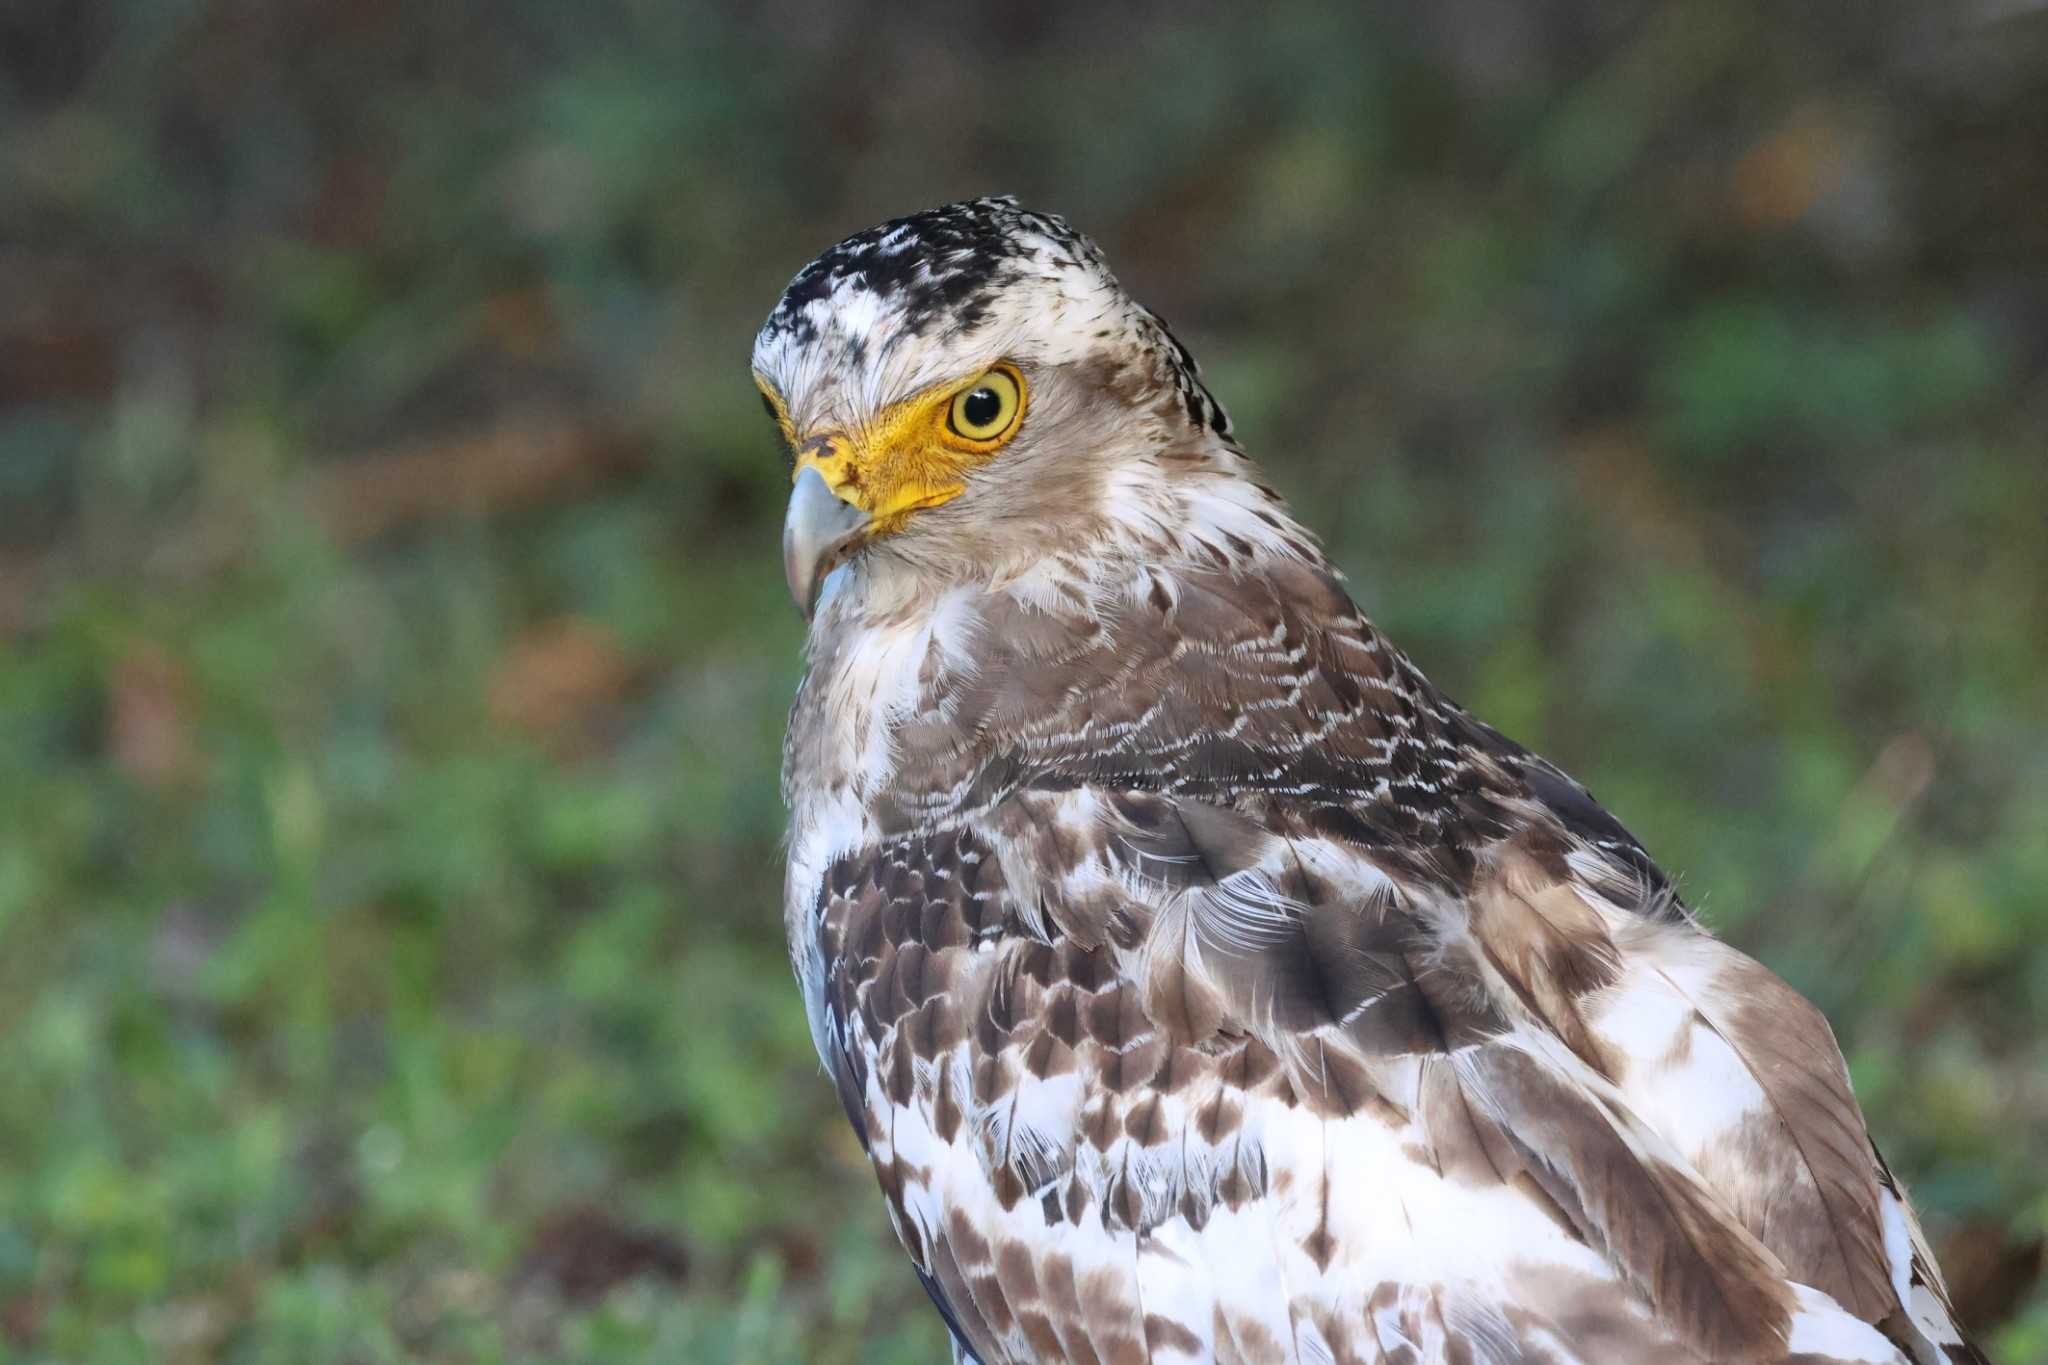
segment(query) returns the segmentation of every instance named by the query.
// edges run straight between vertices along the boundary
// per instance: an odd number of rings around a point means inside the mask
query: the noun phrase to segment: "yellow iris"
[[[1008,366],[996,366],[954,396],[949,411],[948,432],[977,449],[988,448],[1008,437],[1021,417],[1023,405],[1022,377]]]

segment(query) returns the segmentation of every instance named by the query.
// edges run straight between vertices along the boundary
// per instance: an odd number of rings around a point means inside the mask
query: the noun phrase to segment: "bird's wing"
[[[1522,867],[1505,869],[1473,896],[1456,936],[1391,890],[1331,899],[1328,862],[1226,810],[1154,796],[1075,791],[1013,797],[995,829],[902,839],[837,867],[821,922],[833,1056],[903,1240],[956,1333],[981,1360],[1142,1359],[1344,1360],[1463,1344],[1481,1359],[1549,1341],[1558,1358],[1773,1359],[1801,1346],[1817,1358],[1893,1360],[1911,1343],[1885,1241],[1887,1198],[1830,1039],[1812,1009],[1750,961],[1682,929],[1616,923],[1595,903]]]
[[[904,1242],[963,1344],[986,1365],[1037,1360],[1337,1361],[1411,1358],[1969,1360],[1902,1197],[1873,1155],[1833,1037],[1816,1011],[1765,969],[1700,933],[1616,847],[1640,848],[1561,773],[1549,793],[1517,774],[1536,762],[1427,697],[1406,699],[1408,723],[1349,733],[1385,714],[1401,661],[1300,612],[1286,590],[1205,604],[1182,582],[1158,608],[1173,631],[1092,641],[1020,619],[949,707],[950,732],[1023,734],[1004,754],[959,755],[961,790],[1005,780],[997,797],[938,833],[905,831],[840,859],[827,874],[815,921],[829,1053]]]

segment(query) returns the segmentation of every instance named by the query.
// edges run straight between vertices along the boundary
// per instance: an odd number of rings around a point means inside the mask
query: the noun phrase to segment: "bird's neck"
[[[1100,514],[1108,530],[1044,538],[1037,553],[985,564],[975,575],[935,581],[908,555],[869,555],[841,571],[821,602],[807,645],[807,671],[791,714],[784,756],[784,794],[791,807],[795,862],[809,868],[847,848],[915,825],[942,823],[990,796],[970,761],[1013,752],[1018,737],[1072,701],[1056,694],[1035,701],[1012,688],[1003,704],[987,710],[984,685],[1038,673],[1059,685],[1076,657],[1112,658],[1173,610],[1185,584],[1236,581],[1253,586],[1275,572],[1325,582],[1343,610],[1354,611],[1315,543],[1241,455],[1226,459],[1147,467],[1110,480]],[[1141,709],[1144,679],[1117,683]],[[1247,600],[1274,601],[1276,592],[1253,587]]]

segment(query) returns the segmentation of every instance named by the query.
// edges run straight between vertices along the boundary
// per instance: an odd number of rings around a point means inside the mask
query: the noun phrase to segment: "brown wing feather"
[[[1820,1012],[1770,971],[1728,949],[1727,968],[1714,992],[1684,992],[1700,1019],[1728,1044],[1760,1086],[1778,1123],[1778,1133],[1752,1136],[1751,1143],[1787,1143],[1796,1159],[1795,1179],[1778,1183],[1765,1198],[1742,1203],[1750,1228],[1803,1278],[1870,1322],[1879,1322],[1900,1307],[1884,1249],[1878,1179],[1862,1117],[1831,1029]],[[1727,1175],[1733,1188],[1742,1188],[1741,1172],[1709,1168],[1712,1175]],[[1756,1160],[1756,1154],[1728,1152],[1728,1162]]]
[[[1612,1078],[1613,1063],[1581,1007],[1589,996],[1615,983],[1622,970],[1621,956],[1599,914],[1569,886],[1545,876],[1528,856],[1510,852],[1473,889],[1469,898],[1469,931],[1481,957],[1526,1013],[1556,1033],[1570,1049],[1602,1075]]]
[[[1764,1360],[1781,1347],[1793,1306],[1782,1266],[1719,1205],[1688,1168],[1639,1125],[1590,1074],[1577,1074],[1518,1046],[1502,1044],[1479,1049],[1463,1069],[1468,1085],[1500,1123],[1503,1132],[1528,1158],[1536,1180],[1569,1215],[1576,1212],[1580,1231],[1635,1283],[1679,1336],[1715,1360]]]
[[[1100,887],[1120,884],[1087,860],[1160,867],[1173,892],[1143,930],[1144,1003],[1153,1022],[1186,1039],[1247,1030],[1288,1061],[1295,1094],[1315,1112],[1341,1116],[1392,1105],[1375,1088],[1374,1056],[1438,1053],[1447,1063],[1431,1072],[1458,1091],[1454,1105],[1441,1092],[1422,1116],[1440,1162],[1523,1191],[1622,1269],[1677,1338],[1710,1359],[1764,1359],[1781,1347],[1793,1308],[1785,1266],[1631,1109],[1586,1003],[1620,979],[1623,956],[1595,908],[1520,852],[1504,852],[1462,903],[1462,933],[1450,935],[1390,896],[1345,899],[1305,869],[1291,839],[1264,837],[1243,818],[1171,798],[1124,796],[1114,837],[1040,834],[1038,844],[1079,851],[1059,861],[1068,877],[1039,883],[1052,922],[1075,926],[1103,913]],[[1263,872],[1284,899],[1284,908],[1196,900],[1241,874]],[[1033,821],[1058,823],[1088,800],[1033,797]]]

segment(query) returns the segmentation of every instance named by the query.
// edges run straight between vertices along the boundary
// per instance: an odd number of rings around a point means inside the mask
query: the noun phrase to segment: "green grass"
[[[312,545],[301,527],[204,586],[128,598],[80,589],[5,666],[8,772],[0,872],[6,1075],[0,1274],[23,1336],[57,1358],[398,1359],[928,1359],[937,1340],[873,1213],[863,1162],[818,1075],[780,945],[775,895],[777,699],[792,683],[795,633],[776,585],[705,597],[700,566],[625,498],[598,498],[515,527],[470,524],[354,561]],[[545,600],[627,657],[618,691],[569,699],[521,729],[491,713],[526,602]],[[564,1313],[549,1257],[662,1261],[609,1243],[658,1233],[687,1267]],[[546,1225],[563,1208],[604,1211],[583,1241]],[[635,593],[685,605],[637,627]],[[185,754],[182,765],[154,771],[140,757],[153,742]],[[595,545],[606,562],[585,579],[579,556]]]

